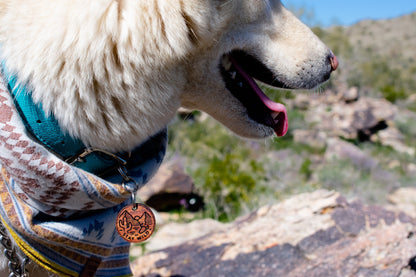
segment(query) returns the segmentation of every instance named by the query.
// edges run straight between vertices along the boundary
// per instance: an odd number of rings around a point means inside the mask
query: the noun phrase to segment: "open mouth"
[[[283,136],[287,133],[288,127],[287,111],[283,104],[274,102],[269,98],[265,94],[256,83],[255,79],[274,87],[279,88],[288,88],[281,82],[275,78],[273,73],[257,59],[243,51],[239,50],[235,50],[223,56],[220,66],[221,73],[226,84],[226,88],[244,105],[250,118],[258,123],[272,128],[277,136]]]

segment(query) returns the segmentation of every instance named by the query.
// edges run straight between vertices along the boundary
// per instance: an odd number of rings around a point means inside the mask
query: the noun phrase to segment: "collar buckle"
[[[72,165],[77,162],[85,162],[85,158],[89,155],[95,153],[99,153],[104,154],[115,160],[119,166],[124,166],[127,164],[127,160],[119,155],[118,154],[114,154],[108,151],[96,148],[87,148],[82,151],[64,160],[69,164]],[[131,158],[131,152],[127,152],[127,158]]]

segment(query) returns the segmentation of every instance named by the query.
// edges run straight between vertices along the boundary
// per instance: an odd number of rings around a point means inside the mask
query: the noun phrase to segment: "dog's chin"
[[[261,90],[256,81],[260,82],[277,89],[310,89],[328,80],[330,76],[331,70],[330,69],[319,77],[314,79],[307,83],[285,82],[278,79],[274,73],[261,62],[253,56],[241,50],[235,50],[223,55],[219,64],[219,69],[226,88],[241,104],[244,108],[244,115],[245,119],[241,119],[241,123],[246,122],[246,126],[237,129],[230,126],[230,129],[239,135],[251,138],[264,138],[276,134],[278,137],[286,135],[288,128],[288,120],[286,108],[283,104],[274,102]]]

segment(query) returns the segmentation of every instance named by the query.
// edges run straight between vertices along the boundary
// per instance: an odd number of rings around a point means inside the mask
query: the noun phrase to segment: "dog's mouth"
[[[277,136],[283,136],[287,133],[288,127],[288,123],[286,107],[282,103],[277,103],[268,98],[256,83],[255,79],[276,88],[289,88],[279,81],[269,69],[254,57],[243,51],[239,50],[235,50],[227,54],[223,55],[220,65],[220,70],[227,88],[245,107],[250,118],[258,123],[272,128]]]

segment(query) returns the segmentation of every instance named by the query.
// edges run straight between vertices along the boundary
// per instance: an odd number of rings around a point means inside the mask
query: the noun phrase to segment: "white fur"
[[[85,1],[81,0],[36,0],[0,0],[0,38],[2,57],[12,71],[17,73],[21,81],[29,83],[33,89],[33,96],[36,101],[41,102],[46,110],[53,113],[64,129],[74,136],[82,139],[86,144],[110,150],[129,150],[165,126],[181,105],[188,108],[205,110],[239,135],[253,137],[263,137],[271,134],[272,130],[251,120],[246,114],[245,109],[225,88],[218,69],[219,59],[225,53],[237,48],[253,51],[284,81],[296,87],[310,87],[309,83],[329,69],[325,59],[329,50],[302,24],[277,1],[241,0],[172,0],[168,1],[106,0]]]
[[[0,0],[0,31],[1,59],[6,61],[8,68],[32,88],[35,101],[42,103],[45,110],[54,114],[62,128],[89,145],[113,151],[129,150],[168,124],[180,106],[205,111],[239,135],[256,138],[270,136],[274,130],[256,122],[249,117],[245,108],[226,88],[219,71],[219,63],[223,54],[235,49],[242,49],[252,53],[273,71],[280,80],[295,88],[310,88],[317,85],[322,76],[329,73],[332,67],[328,62],[329,50],[312,32],[283,7],[279,0],[155,0],[151,1],[127,0]]]

